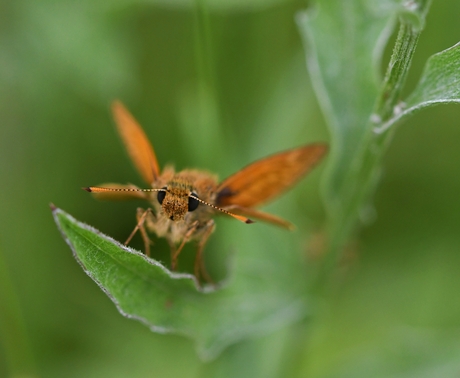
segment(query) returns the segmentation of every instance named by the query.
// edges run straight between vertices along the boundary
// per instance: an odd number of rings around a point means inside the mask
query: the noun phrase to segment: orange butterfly
[[[112,108],[118,131],[134,164],[146,183],[150,185],[152,189],[141,189],[133,185],[106,184],[101,187],[89,187],[84,189],[101,197],[111,198],[114,194],[118,197],[141,198],[150,202],[152,207],[146,210],[139,208],[137,212],[137,225],[125,243],[127,244],[139,229],[145,244],[145,253],[150,256],[150,240],[146,231],[155,233],[159,237],[165,237],[170,245],[172,270],[176,269],[178,256],[186,243],[193,240],[198,241],[194,269],[195,276],[199,279],[201,275],[206,281],[213,282],[205,268],[202,255],[204,247],[215,226],[213,216],[220,212],[231,216],[245,223],[254,223],[249,217],[287,228],[293,228],[291,223],[274,215],[260,211],[254,208],[279,195],[291,187],[319,161],[328,149],[325,144],[312,144],[272,155],[249,165],[226,179],[219,184],[216,176],[205,171],[191,169],[175,172],[173,167],[167,166],[161,171],[153,149],[143,130],[126,108],[118,101],[114,101]]]

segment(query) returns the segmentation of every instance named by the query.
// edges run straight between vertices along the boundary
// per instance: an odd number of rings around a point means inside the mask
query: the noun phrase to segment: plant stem
[[[412,26],[409,22],[402,19],[399,32],[384,81],[380,96],[377,101],[376,107],[372,119],[381,124],[387,121],[394,116],[396,107],[400,99],[400,95],[405,82],[420,33],[419,31],[414,30]]]
[[[196,96],[194,99],[195,109],[197,117],[195,121],[195,132],[199,133],[200,145],[204,148],[198,149],[196,159],[199,163],[204,164],[208,161],[210,155],[220,162],[224,158],[222,153],[226,148],[226,138],[224,138],[225,128],[224,130],[221,109],[221,104],[217,84],[215,68],[214,47],[212,36],[210,11],[206,0],[195,0],[194,29],[194,38],[195,60],[197,74],[196,85]]]
[[[204,85],[214,92],[215,90],[215,83],[214,66],[212,48],[211,30],[209,9],[207,5],[207,0],[195,0],[196,7],[195,8],[195,26],[194,30],[195,38],[195,55],[197,72],[200,85]]]

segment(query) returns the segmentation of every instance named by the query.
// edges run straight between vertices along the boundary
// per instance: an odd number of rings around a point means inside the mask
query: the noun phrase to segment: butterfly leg
[[[208,283],[214,283],[211,277],[207,271],[204,263],[203,254],[204,247],[207,241],[214,230],[215,226],[214,220],[211,219],[206,223],[204,232],[198,243],[194,266],[194,273],[199,281],[200,274]]]
[[[175,265],[173,268],[173,258],[176,254],[176,244],[169,238],[167,238],[168,243],[170,248],[171,264],[171,270],[175,270]]]
[[[123,245],[127,245],[132,239],[136,232],[139,230],[143,239],[145,248],[145,254],[150,257],[150,246],[151,242],[147,234],[145,227],[145,222],[148,215],[153,216],[151,209],[149,208],[146,210],[138,207],[136,216],[137,220],[137,223],[134,229],[131,233],[128,238]]]
[[[171,261],[171,269],[175,271],[177,264],[177,259],[184,246],[191,238],[193,234],[196,230],[198,226],[198,221],[194,221],[182,239],[182,241],[179,247],[173,253],[173,249],[171,249],[171,256],[172,254]]]

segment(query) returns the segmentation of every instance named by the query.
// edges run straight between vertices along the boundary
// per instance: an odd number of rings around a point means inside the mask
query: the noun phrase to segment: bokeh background
[[[306,72],[302,44],[294,20],[295,13],[309,5],[303,1],[215,1],[204,20],[197,10],[200,2],[96,1],[60,1],[2,0],[0,8],[0,376],[87,377],[120,377],[283,376],[336,377],[460,376],[460,148],[460,107],[444,106],[422,111],[400,127],[386,157],[384,175],[375,198],[376,220],[353,240],[355,260],[312,323],[299,324],[230,347],[214,362],[204,363],[197,358],[191,341],[178,336],[155,334],[139,323],[123,318],[104,294],[83,272],[55,227],[49,207],[50,202],[119,240],[124,240],[133,227],[136,203],[96,202],[79,188],[104,182],[142,183],[127,157],[113,127],[109,107],[115,97],[124,101],[146,130],[155,147],[160,163],[174,162],[177,167],[203,167],[224,177],[257,158],[310,141],[329,139]],[[407,86],[413,88],[428,56],[456,44],[460,38],[460,3],[455,0],[434,1],[418,46]],[[322,166],[292,194],[273,207],[279,215],[319,228],[325,219],[318,189]],[[224,219],[218,221],[218,228],[228,225]],[[216,234],[211,247],[221,240]],[[298,215],[299,203],[305,212]],[[295,357],[290,351],[297,344]],[[238,235],[232,241],[237,248]]]

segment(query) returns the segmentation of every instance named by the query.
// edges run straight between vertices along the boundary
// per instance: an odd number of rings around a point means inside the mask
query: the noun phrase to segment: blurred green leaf
[[[80,223],[60,209],[54,209],[53,213],[55,220],[63,235],[83,269],[101,288],[116,305],[122,315],[141,321],[153,331],[163,333],[171,332],[188,336],[196,341],[197,349],[203,360],[215,357],[224,347],[241,339],[270,330],[297,319],[305,313],[305,303],[288,292],[274,292],[264,285],[251,284],[249,279],[242,285],[231,285],[215,291],[208,287],[200,290],[194,276],[171,272],[158,262],[137,251],[124,246],[87,225]],[[273,284],[279,286],[275,279]]]
[[[456,45],[432,56],[428,60],[421,78],[417,86],[405,102],[402,103],[400,108],[393,118],[379,128],[380,132],[387,129],[406,116],[410,115],[414,112],[428,106],[447,103],[460,103],[460,42]]]
[[[408,3],[391,0],[345,1],[324,1],[318,0],[313,10],[299,14],[298,23],[305,42],[308,67],[319,101],[328,122],[333,141],[329,165],[328,182],[326,186],[326,202],[331,214],[339,216],[346,204],[352,202],[350,198],[356,190],[353,186],[362,184],[359,180],[351,179],[359,170],[362,163],[360,153],[368,146],[370,133],[369,120],[375,105],[381,85],[380,70],[380,60],[387,41],[393,30],[394,22],[397,15],[405,15],[404,19],[414,22],[410,26],[419,28],[423,25],[427,1],[421,0]],[[408,67],[402,67],[405,73]]]
[[[341,195],[347,185],[349,171],[356,169],[354,160],[358,146],[362,144],[369,118],[372,112],[379,88],[379,79],[377,63],[380,58],[387,39],[391,33],[397,4],[393,1],[346,1],[334,0],[332,1],[317,1],[315,9],[299,14],[298,23],[306,46],[308,67],[313,84],[330,129],[333,141],[329,162],[329,181],[327,185],[326,202],[332,213],[343,207],[342,201],[347,201]]]
[[[384,122],[391,116],[405,81],[430,2],[426,0],[407,2],[364,0],[343,1],[329,1],[317,1],[317,9],[300,15],[298,22],[306,44],[308,66],[317,95],[329,125],[333,141],[327,178],[324,186],[325,200],[329,215],[328,230],[328,248],[333,252],[328,254],[322,276],[335,263],[349,237],[359,220],[367,222],[373,216],[369,203],[379,177],[381,158],[387,145],[387,136],[375,136],[373,127]],[[397,16],[400,16],[400,29],[383,84],[378,74],[381,56]]]

